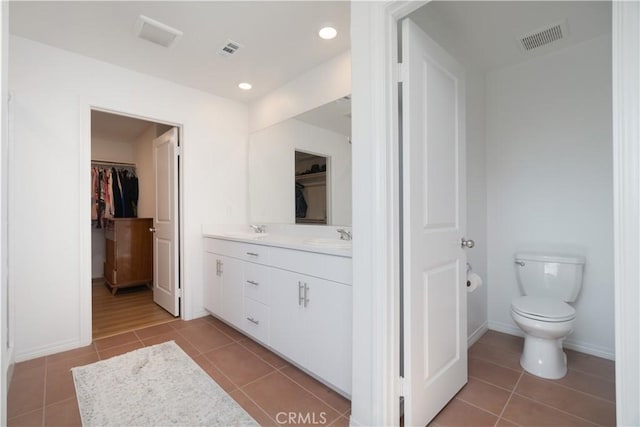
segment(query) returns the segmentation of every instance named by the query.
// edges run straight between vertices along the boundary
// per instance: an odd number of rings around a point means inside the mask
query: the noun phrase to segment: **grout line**
[[[475,376],[469,375],[468,378],[472,378],[475,380],[482,382],[486,384],[500,389],[508,392],[512,392],[512,389],[509,389],[505,387],[498,385],[495,384],[489,381]],[[520,373],[521,373],[525,371],[520,371]]]
[[[281,425],[277,423],[277,421],[272,418],[267,411],[246,393],[242,389],[238,388],[237,391],[241,393],[250,401],[260,410],[266,415],[268,419],[272,421],[276,426],[280,426]]]
[[[498,416],[498,421],[496,421],[496,424],[502,418],[505,411],[512,398],[515,393],[515,391],[524,375],[524,371],[522,371],[508,398],[502,409],[502,410]]]
[[[307,388],[295,380],[285,373],[281,372],[284,376],[296,384],[326,405],[330,408],[332,409],[341,416],[342,414],[338,409],[334,407],[323,399]],[[329,388],[329,387],[325,385],[321,383],[320,382],[321,386]],[[312,380],[316,381],[318,381],[313,378],[309,376]],[[304,375],[308,375],[302,371],[301,371]],[[342,396],[337,393],[335,394],[337,394],[342,397]],[[333,390],[330,391],[334,392]]]
[[[475,408],[496,416],[499,417],[499,414],[493,412],[474,403],[464,399],[456,395],[453,399],[457,399],[461,401],[470,406],[475,407]]]
[[[43,398],[42,407],[42,426],[45,426],[45,417],[47,390],[47,381],[48,367],[49,363],[48,359],[45,359],[44,372]]]
[[[580,416],[549,405],[541,401],[536,400],[518,393],[513,393],[518,396],[525,399],[540,405],[570,416],[576,418],[589,424],[595,426],[600,425],[595,422],[584,418]],[[511,422],[513,422],[507,418],[504,418]]]
[[[483,362],[492,364],[492,365],[500,367],[515,372],[522,372],[522,369],[518,370],[511,367],[508,367],[492,360],[486,359],[480,357],[468,356],[469,359],[473,359],[482,361]]]

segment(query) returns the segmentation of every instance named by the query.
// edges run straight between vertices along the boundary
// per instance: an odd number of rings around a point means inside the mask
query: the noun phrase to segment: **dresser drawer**
[[[265,344],[268,344],[269,334],[269,307],[261,303],[255,301],[249,298],[244,298],[244,314],[241,329],[248,334]]]
[[[269,295],[269,268],[260,264],[246,263],[244,270],[244,296],[253,300],[264,304],[268,303]]]

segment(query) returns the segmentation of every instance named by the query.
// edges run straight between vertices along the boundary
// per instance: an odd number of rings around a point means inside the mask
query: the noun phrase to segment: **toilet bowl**
[[[511,314],[514,321],[525,332],[525,339],[523,351],[520,361],[521,365],[527,372],[540,377],[550,379],[558,379],[566,376],[566,356],[562,349],[562,341],[572,332],[575,319],[575,309],[562,301],[538,297],[525,296],[515,299],[512,303]]]
[[[518,282],[523,290],[524,296],[514,298],[511,305],[511,315],[515,323],[525,334],[524,346],[520,362],[523,369],[532,374],[546,379],[558,379],[564,377],[567,371],[566,356],[563,350],[563,341],[573,331],[576,315],[576,309],[566,302],[575,302],[582,285],[584,258],[579,256],[539,254],[535,253],[520,253],[515,256]]]

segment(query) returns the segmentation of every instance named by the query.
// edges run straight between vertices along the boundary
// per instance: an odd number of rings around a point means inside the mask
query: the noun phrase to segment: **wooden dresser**
[[[106,248],[106,259],[104,265],[104,279],[114,295],[119,288],[144,284],[153,285],[153,233],[149,230],[153,225],[153,218],[115,218],[106,220],[105,228]]]

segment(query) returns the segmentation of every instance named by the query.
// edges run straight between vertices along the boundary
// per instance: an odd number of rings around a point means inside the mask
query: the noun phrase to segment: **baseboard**
[[[476,329],[473,333],[468,336],[468,348],[469,348],[478,341],[483,334],[489,329],[488,326],[488,322],[484,322],[483,324]]]
[[[205,317],[211,315],[209,312],[204,309],[191,314],[193,315],[189,318],[184,318],[183,320],[187,321],[188,320],[193,320],[199,318]]]
[[[615,351],[611,349],[606,348],[588,343],[582,342],[574,341],[569,338],[565,340],[563,344],[564,348],[599,357],[611,360],[615,360]],[[499,322],[489,321],[488,329],[504,333],[511,335],[523,337],[524,333],[516,326]]]
[[[33,359],[40,357],[58,353],[78,348],[83,347],[82,343],[78,340],[73,340],[71,341],[66,341],[57,343],[47,346],[41,347],[24,352],[20,353],[16,353],[15,358],[16,363]]]

